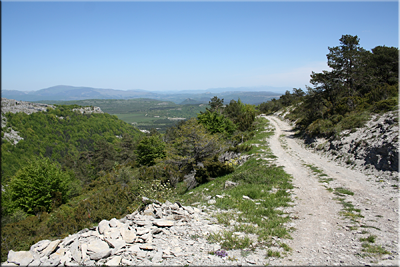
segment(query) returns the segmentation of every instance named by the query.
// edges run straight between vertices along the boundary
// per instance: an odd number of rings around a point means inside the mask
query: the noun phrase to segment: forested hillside
[[[1,253],[3,263],[9,250],[28,250],[31,245],[43,239],[61,238],[106,219],[117,218],[135,210],[142,205],[141,199],[144,196],[162,201],[175,198],[188,190],[217,177],[233,172],[239,152],[251,150],[251,146],[241,144],[253,136],[256,128],[255,119],[256,111],[253,105],[244,104],[240,101],[232,101],[225,107],[222,99],[215,97],[210,101],[210,106],[196,118],[180,122],[162,135],[154,129],[147,136],[141,133],[130,125],[109,114],[88,114],[72,111],[79,106],[69,105],[61,105],[28,115],[22,112],[2,114],[7,118],[7,125],[3,129],[13,128],[23,139],[14,145],[2,138],[2,167],[3,175]]]
[[[269,114],[284,108],[291,109],[286,118],[295,122],[298,130],[310,137],[318,136],[333,137],[346,129],[352,129],[363,126],[372,113],[378,113],[398,109],[398,48],[394,47],[378,46],[369,51],[361,48],[358,36],[343,35],[340,41],[340,46],[330,47],[327,55],[328,65],[332,70],[319,73],[312,72],[310,82],[314,87],[308,87],[306,92],[300,89],[294,88],[292,94],[288,91],[278,99],[263,103],[259,107],[260,111]]]
[[[101,114],[83,114],[71,110],[77,107],[77,105],[61,105],[53,109],[49,108],[47,112],[38,112],[29,115],[23,112],[1,114],[7,119],[7,126],[18,132],[23,139],[16,146],[2,139],[2,176],[3,182],[8,182],[11,177],[22,167],[29,161],[41,156],[47,157],[63,165],[69,160],[80,162],[79,158],[88,153],[93,153],[103,142],[113,146],[113,149],[120,150],[126,140],[125,136],[129,136],[134,139],[138,139],[141,133],[132,126],[120,120],[116,117],[105,113]],[[103,165],[99,162],[93,162],[93,165]]]

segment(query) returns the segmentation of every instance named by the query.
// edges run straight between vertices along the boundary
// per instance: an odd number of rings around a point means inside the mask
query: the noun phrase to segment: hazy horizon
[[[41,90],[59,86],[67,86],[80,88],[81,87],[100,89],[113,90],[120,90],[124,91],[135,90],[139,90],[151,92],[159,92],[168,91],[172,92],[189,91],[198,91],[219,90],[225,89],[227,90],[240,91],[240,89],[247,91],[253,90],[256,91],[267,91],[279,93],[283,93],[287,90],[291,91],[292,89],[293,88],[286,87],[282,87],[260,86],[254,87],[250,86],[228,87],[209,88],[201,89],[184,90],[186,89],[178,90],[156,90],[158,89],[151,90],[147,90],[139,88],[127,89],[110,88],[106,88],[87,86],[64,85],[63,85],[54,85],[56,86],[52,86],[35,90],[17,90],[15,91],[28,92],[33,92]],[[11,89],[4,88],[1,90],[9,90]]]

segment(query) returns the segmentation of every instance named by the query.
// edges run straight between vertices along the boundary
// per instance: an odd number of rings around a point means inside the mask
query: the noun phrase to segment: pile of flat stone
[[[218,257],[207,253],[216,250],[221,246],[214,244],[208,244],[205,238],[210,233],[222,230],[216,223],[217,222],[197,207],[183,206],[177,202],[173,204],[167,201],[166,203],[149,203],[144,210],[130,214],[121,219],[102,220],[96,227],[85,229],[62,240],[43,240],[31,246],[30,251],[9,251],[7,261],[1,266],[79,266],[84,265],[88,266],[101,265],[115,266],[122,265],[152,265],[159,264],[176,265],[187,264],[199,257]]]
[[[134,265],[150,266],[159,265],[169,266],[196,265],[208,266],[215,265],[266,265],[265,251],[257,249],[250,256],[248,252],[244,254],[242,250],[233,250],[222,253],[224,257],[218,256],[221,246],[217,243],[211,243],[207,241],[207,236],[214,233],[218,233],[227,229],[217,223],[216,219],[211,217],[208,213],[198,208],[189,206],[182,206],[179,202],[173,203],[169,202],[161,203],[144,198],[143,201],[148,203],[143,210],[134,212],[121,219],[102,220],[98,226],[83,230],[60,240],[43,240],[31,246],[30,251],[9,251],[7,261],[0,266],[116,266],[123,265],[127,266]]]

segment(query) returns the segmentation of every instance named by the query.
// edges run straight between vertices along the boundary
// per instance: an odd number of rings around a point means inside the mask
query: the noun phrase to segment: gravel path
[[[294,192],[294,205],[289,212],[294,219],[292,235],[293,239],[284,241],[292,248],[292,252],[286,257],[271,260],[270,265],[399,265],[398,229],[399,213],[399,193],[397,189],[376,181],[376,177],[367,176],[359,172],[338,165],[334,162],[303,148],[300,144],[300,140],[293,137],[293,132],[288,124],[272,116],[265,116],[275,128],[275,135],[268,140],[273,154],[277,156],[276,164],[284,167],[285,171],[293,176]],[[340,213],[344,207],[336,198],[339,196],[326,189],[344,188],[350,190],[354,195],[345,194],[341,196],[345,202],[351,203],[360,212],[353,212],[345,216]],[[390,254],[367,252],[363,245],[376,250],[380,246]],[[360,238],[367,238],[375,235],[374,242],[360,241]]]

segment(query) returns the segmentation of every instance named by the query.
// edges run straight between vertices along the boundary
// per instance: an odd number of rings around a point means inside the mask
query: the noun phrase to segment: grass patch
[[[352,203],[351,202],[347,202],[346,203],[345,198],[337,198],[334,200],[338,200],[343,207],[342,212],[341,210],[339,214],[343,216],[348,217],[353,221],[355,221],[359,218],[363,218],[364,216],[361,215],[361,211],[360,209],[356,209]],[[333,192],[335,193],[337,192]]]
[[[221,233],[213,233],[208,235],[207,240],[212,243],[219,243],[221,244],[221,248],[226,250],[239,249],[243,249],[248,247],[252,244],[251,243],[250,239],[246,236],[242,238],[237,236],[232,232],[228,231],[225,231]]]
[[[383,248],[379,245],[374,245],[367,243],[362,243],[362,247],[363,247],[362,251],[368,253],[382,255],[386,254],[390,254],[390,252],[389,252]]]
[[[323,178],[318,181],[321,183],[328,183],[334,180],[333,178]]]
[[[329,192],[333,192],[335,190],[333,188],[327,187],[326,188]]]
[[[371,228],[381,231],[381,229],[377,227],[373,226],[365,225],[360,225],[360,227],[365,228]]]
[[[267,254],[267,258],[270,257],[277,257],[277,258],[281,257],[280,252],[278,251],[274,251],[270,249],[268,249]]]
[[[306,166],[312,170],[315,174],[322,174],[323,172],[322,170],[317,167],[316,167],[313,165],[309,164],[305,164],[305,166]]]
[[[321,183],[333,181],[333,178],[321,178],[323,177],[327,177],[328,175],[324,173],[323,172],[322,170],[315,166],[311,164],[303,164],[307,167],[310,168],[312,172],[320,178],[319,182],[321,182]]]
[[[358,239],[362,242],[366,242],[364,241],[371,243],[375,243],[376,236],[374,235],[370,235],[366,238],[362,238]]]
[[[284,250],[285,251],[287,252],[291,250],[291,249],[288,245],[284,243],[280,243],[280,248],[281,246]]]
[[[341,196],[348,195],[353,195],[355,194],[351,191],[342,187],[339,187],[334,189],[334,194]]]

